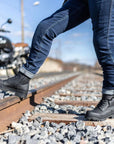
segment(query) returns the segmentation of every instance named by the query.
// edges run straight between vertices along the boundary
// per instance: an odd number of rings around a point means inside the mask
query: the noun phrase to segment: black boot
[[[21,98],[19,99],[25,99],[27,96],[28,91],[29,87],[29,84],[30,78],[29,78],[20,72],[17,74],[17,75],[6,80],[0,80],[0,89],[1,89],[5,91],[10,91],[15,92],[15,95],[19,97]]]
[[[98,104],[95,109],[91,111],[87,111],[86,115],[84,116],[89,120],[95,120],[100,121],[104,120],[108,118],[114,118],[114,95],[111,95],[103,94],[103,98],[102,99]]]

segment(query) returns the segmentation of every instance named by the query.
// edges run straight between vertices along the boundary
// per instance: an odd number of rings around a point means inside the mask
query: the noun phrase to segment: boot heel
[[[27,98],[27,94],[19,92],[16,92],[15,95],[17,96],[22,100]]]

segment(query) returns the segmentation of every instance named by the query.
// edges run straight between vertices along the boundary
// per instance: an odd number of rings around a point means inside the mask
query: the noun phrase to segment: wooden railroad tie
[[[93,95],[89,94],[85,94],[81,93],[80,95],[80,93],[74,94],[73,93],[69,94],[64,93],[60,93],[59,95],[64,97],[67,96],[73,96],[77,97],[86,96],[90,97],[88,96],[93,97],[91,96],[101,97],[101,95],[99,94],[95,94]]]
[[[88,107],[92,105],[96,106],[98,103],[99,102],[91,101],[78,101],[64,100],[55,100],[54,103],[58,105],[67,105],[80,106],[87,106]]]
[[[47,121],[51,122],[60,123],[62,122],[67,124],[72,122],[76,122],[80,120],[81,120],[86,123],[84,124],[87,126],[94,126],[101,125],[99,126],[112,125],[110,126],[114,127],[114,119],[108,119],[104,121],[99,121],[101,122],[97,121],[87,121],[84,116],[84,115],[67,114],[57,114],[43,113],[39,113],[35,114],[36,115],[30,117],[29,120],[30,121],[34,120],[38,117],[41,117],[42,121],[43,122]]]

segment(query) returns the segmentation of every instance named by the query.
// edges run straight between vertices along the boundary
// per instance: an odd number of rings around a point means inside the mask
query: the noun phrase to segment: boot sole
[[[93,121],[103,121],[107,119],[108,118],[112,118],[110,119],[114,118],[114,114],[113,114],[109,116],[104,118],[91,117],[86,117],[88,120]]]
[[[10,91],[14,92],[16,96],[17,96],[22,100],[26,98],[27,96],[28,95],[20,90],[18,90],[14,88],[12,88],[5,86],[2,85],[2,88],[0,85],[0,89],[1,89],[5,91]]]

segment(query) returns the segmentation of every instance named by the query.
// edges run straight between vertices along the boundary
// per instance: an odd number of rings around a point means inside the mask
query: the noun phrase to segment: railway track
[[[67,79],[60,81],[56,83],[56,82],[52,84],[49,84],[40,88],[29,91],[28,96],[27,94],[27,99],[26,99],[22,101],[20,101],[20,99],[18,97],[14,96],[9,97],[4,99],[0,101],[0,114],[2,117],[0,119],[0,132],[6,129],[9,124],[13,121],[18,121],[18,120],[26,110],[31,110],[29,111],[33,110],[34,106],[35,106],[41,103],[44,97],[48,97],[50,96],[57,90],[62,86],[64,85],[75,78],[76,77],[79,75],[74,75],[76,76],[73,76]]]
[[[26,99],[22,101],[17,97],[13,96],[0,100],[0,117],[0,130],[0,134],[7,137],[5,133],[17,132],[19,136],[20,134],[21,136],[18,126],[18,122],[20,118],[20,124],[22,127],[22,124],[26,123],[26,117],[27,119],[27,123],[33,123],[37,120],[41,125],[41,129],[45,127],[47,122],[52,123],[52,126],[55,122],[59,125],[64,125],[64,124],[69,126],[75,123],[77,123],[77,128],[82,127],[79,129],[83,130],[83,127],[88,126],[96,127],[100,126],[100,129],[102,126],[102,130],[107,131],[107,125],[111,127],[112,133],[111,133],[114,137],[114,120],[112,119],[108,119],[105,121],[100,122],[92,121],[87,121],[84,116],[86,111],[95,107],[100,99],[101,99],[102,77],[94,74],[77,73],[77,74],[65,79],[64,80],[49,84],[38,89],[32,90],[28,93],[27,99]],[[36,135],[39,131],[34,131],[30,132],[28,129],[29,134],[31,138]],[[74,144],[73,141],[62,142],[62,140],[58,141],[61,144],[63,143],[68,144]],[[86,139],[85,141],[83,136],[79,139],[81,139],[80,143],[85,144],[86,144]],[[21,140],[22,144],[24,144],[24,140]],[[44,142],[40,141],[39,144],[43,143]],[[60,126],[58,131],[57,132],[61,131],[60,130]],[[48,134],[50,135],[50,133],[48,130]],[[31,113],[29,112],[32,111]]]

